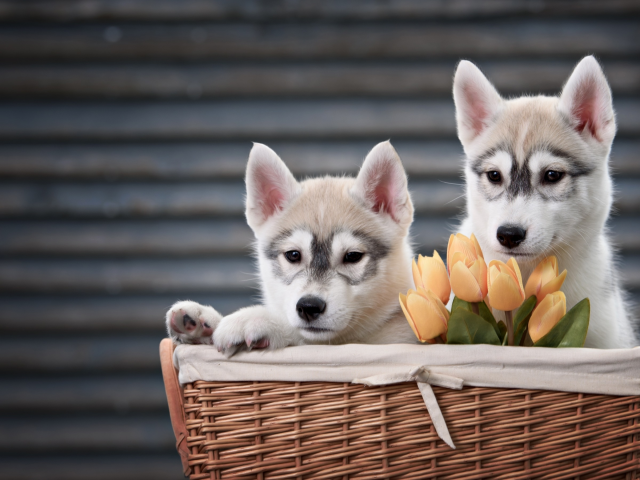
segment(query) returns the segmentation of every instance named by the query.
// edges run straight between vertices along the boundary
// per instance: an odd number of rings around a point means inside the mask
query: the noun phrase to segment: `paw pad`
[[[195,330],[197,326],[197,322],[190,316],[187,314],[183,314],[182,321],[183,319],[183,324],[186,331],[189,332]]]
[[[203,306],[191,301],[182,301],[173,305],[166,315],[166,323],[168,332],[170,336],[176,343],[197,344],[212,344],[214,330],[221,318],[220,314],[211,307]]]

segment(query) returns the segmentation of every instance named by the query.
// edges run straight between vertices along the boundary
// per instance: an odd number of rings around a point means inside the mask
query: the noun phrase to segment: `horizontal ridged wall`
[[[0,478],[5,479],[182,479],[166,406],[158,359],[158,341],[164,336],[162,315],[175,300],[187,298],[212,304],[225,314],[255,301],[256,284],[250,250],[252,236],[243,218],[243,171],[252,140],[270,144],[298,176],[355,173],[366,152],[377,142],[391,138],[407,169],[417,213],[412,235],[421,253],[443,248],[464,202],[460,176],[462,151],[456,138],[450,80],[459,58],[474,60],[505,95],[558,92],[577,61],[587,53],[599,56],[613,89],[619,129],[612,156],[617,192],[610,232],[620,249],[624,282],[635,294],[640,285],[640,2],[627,0],[586,1],[451,0],[351,1],[58,0],[0,1]]]

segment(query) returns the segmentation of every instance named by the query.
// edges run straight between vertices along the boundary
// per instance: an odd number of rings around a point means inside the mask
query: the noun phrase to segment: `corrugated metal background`
[[[624,278],[629,289],[640,291],[640,2],[627,0],[587,1],[452,0],[350,1],[58,0],[0,1],[0,433],[0,479],[179,479],[182,474],[167,413],[157,351],[167,307],[180,297],[211,303],[224,313],[251,303],[255,285],[248,251],[252,236],[242,216],[242,175],[252,139],[271,145],[299,177],[322,173],[353,173],[374,143],[391,137],[409,172],[417,213],[413,234],[422,252],[443,248],[463,201],[459,175],[461,149],[455,137],[451,79],[458,58],[473,59],[505,95],[527,92],[557,93],[576,61],[592,52],[600,58],[613,88],[620,129],[612,154],[618,192],[611,231],[621,249]]]

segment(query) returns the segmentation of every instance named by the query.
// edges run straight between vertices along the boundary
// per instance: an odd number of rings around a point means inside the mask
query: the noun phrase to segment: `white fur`
[[[415,338],[399,307],[398,293],[413,287],[410,265],[413,254],[407,238],[413,215],[413,206],[408,192],[406,176],[399,157],[389,142],[384,142],[371,149],[357,178],[319,178],[297,182],[280,158],[267,146],[255,144],[250,154],[246,176],[247,193],[246,218],[256,237],[256,253],[260,275],[263,301],[261,305],[244,308],[221,319],[215,310],[190,302],[178,302],[167,314],[167,328],[174,341],[185,343],[202,343],[202,329],[195,329],[193,335],[183,332],[179,322],[172,320],[187,312],[214,326],[213,341],[218,349],[231,356],[239,348],[276,348],[307,343],[415,343]],[[317,320],[309,322],[299,316],[296,306],[300,298],[310,295],[326,300],[326,309]],[[314,275],[314,242],[325,241],[332,253],[324,260],[330,265],[325,276]],[[364,255],[358,263],[344,263],[346,252],[360,252]],[[300,251],[301,261],[293,264],[284,256],[287,251]],[[376,256],[384,249],[370,242],[372,238],[389,248],[377,261]],[[346,279],[362,279],[359,283],[351,283]]]
[[[586,57],[577,66],[567,82],[560,97],[522,97],[511,100],[501,99],[484,75],[471,62],[461,62],[454,80],[454,95],[459,136],[467,158],[465,167],[467,215],[461,226],[462,234],[476,234],[487,262],[494,259],[505,261],[512,256],[518,261],[525,280],[538,262],[552,253],[558,257],[560,270],[567,269],[568,275],[563,287],[568,309],[587,296],[591,302],[591,320],[585,346],[601,348],[631,347],[637,344],[619,283],[613,252],[605,227],[612,203],[612,183],[609,171],[609,153],[616,129],[610,90],[600,66],[593,57]],[[526,159],[531,176],[532,194],[508,196],[507,191],[511,181],[512,155],[521,169]],[[522,226],[527,232],[525,242],[510,250],[500,244],[496,237],[497,227],[508,224]],[[590,174],[568,174],[576,164],[558,153],[554,148],[570,154],[589,170]],[[565,172],[565,176],[555,184],[542,182],[543,174],[549,170]],[[499,171],[504,183],[493,185],[484,174],[490,171]],[[484,154],[485,160],[474,168],[474,161]]]

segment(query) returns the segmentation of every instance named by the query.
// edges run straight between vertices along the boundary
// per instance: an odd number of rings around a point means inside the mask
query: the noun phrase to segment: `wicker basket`
[[[172,359],[173,346],[168,339],[161,343],[162,366],[172,422],[185,472],[192,479],[433,479],[623,479],[628,480],[640,478],[640,397],[597,395],[536,390],[466,387],[462,390],[434,389],[457,449],[451,449],[437,436],[416,383],[406,383],[376,387],[328,382],[197,382],[180,388]]]

